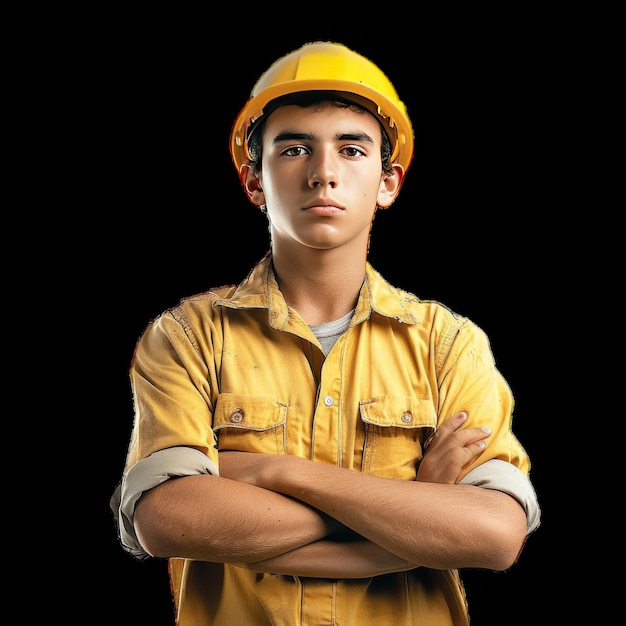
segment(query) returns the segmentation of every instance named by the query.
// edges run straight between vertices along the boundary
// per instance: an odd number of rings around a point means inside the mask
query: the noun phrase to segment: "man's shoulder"
[[[369,265],[367,273],[373,307],[378,310],[405,323],[435,323],[460,327],[469,322],[468,318],[456,312],[444,303],[435,299],[422,299],[413,292],[392,284],[377,271]]]

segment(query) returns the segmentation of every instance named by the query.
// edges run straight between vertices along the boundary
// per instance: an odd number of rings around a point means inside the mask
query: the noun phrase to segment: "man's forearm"
[[[178,557],[217,562],[248,562],[271,558],[327,536],[339,527],[339,523],[309,506],[284,495],[247,484],[212,475],[198,475],[169,480],[145,493],[140,500],[135,510],[135,526],[142,545],[152,556],[164,558]]]
[[[414,569],[415,565],[397,557],[380,547],[366,540],[343,542],[320,540],[269,559],[247,564],[247,569],[259,572],[300,576],[330,578],[363,578],[387,573]]]

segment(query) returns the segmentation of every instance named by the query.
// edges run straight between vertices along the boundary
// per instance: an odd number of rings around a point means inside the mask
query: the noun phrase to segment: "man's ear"
[[[389,175],[384,174],[380,184],[377,203],[380,208],[385,209],[390,207],[397,197],[405,177],[405,172],[403,167],[397,163],[392,165],[393,173]]]
[[[265,205],[265,197],[262,188],[261,181],[251,165],[247,164],[243,164],[240,168],[239,175],[240,180],[251,203],[257,206]]]

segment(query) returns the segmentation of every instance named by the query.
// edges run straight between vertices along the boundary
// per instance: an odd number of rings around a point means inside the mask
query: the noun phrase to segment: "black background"
[[[543,525],[529,540],[517,564],[508,572],[464,571],[473,626],[530,624],[553,596],[550,567],[558,557],[559,538],[554,530],[554,474],[549,424],[559,404],[553,374],[555,348],[552,339],[563,299],[562,262],[553,251],[558,204],[554,170],[563,150],[562,88],[569,71],[551,26],[531,16],[497,16],[498,24],[481,19],[412,23],[403,26],[380,10],[364,25],[268,27],[256,24],[252,14],[199,23],[196,16],[117,16],[98,29],[98,45],[76,80],[86,85],[79,104],[85,124],[85,158],[91,162],[88,230],[77,244],[89,278],[85,295],[91,332],[78,352],[96,354],[97,389],[89,404],[90,419],[97,420],[96,450],[85,451],[90,458],[98,454],[97,489],[85,495],[95,506],[84,564],[85,591],[80,593],[106,624],[172,626],[171,609],[165,562],[137,562],[118,545],[107,500],[121,474],[132,423],[132,409],[127,373],[134,345],[148,320],[186,296],[221,284],[239,282],[269,246],[265,220],[246,200],[227,152],[231,124],[259,75],[278,57],[308,41],[325,39],[343,42],[376,62],[390,77],[407,106],[416,133],[415,156],[400,197],[389,211],[377,213],[369,261],[391,282],[426,299],[437,299],[478,323],[489,334],[497,363],[517,397],[513,428],[532,458],[532,476],[543,510]],[[301,8],[315,23],[328,22],[314,6]],[[87,30],[83,45],[92,49]]]

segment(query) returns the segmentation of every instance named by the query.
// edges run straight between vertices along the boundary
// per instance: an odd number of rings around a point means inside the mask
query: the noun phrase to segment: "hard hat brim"
[[[317,80],[299,81],[297,92],[293,88],[293,84],[277,84],[266,89],[256,96],[250,98],[237,117],[232,127],[230,139],[230,150],[233,161],[238,172],[243,164],[248,163],[250,159],[247,150],[247,142],[250,129],[271,109],[271,103],[282,96],[299,92],[316,91],[333,92],[345,100],[351,101],[368,110],[380,121],[388,135],[393,147],[391,161],[399,163],[406,172],[412,160],[414,145],[413,131],[406,112],[400,108],[383,94],[365,85],[350,84],[347,91],[345,81],[337,80]]]

